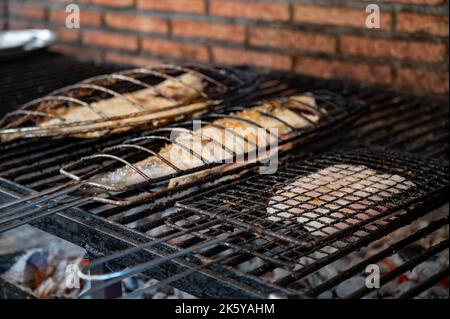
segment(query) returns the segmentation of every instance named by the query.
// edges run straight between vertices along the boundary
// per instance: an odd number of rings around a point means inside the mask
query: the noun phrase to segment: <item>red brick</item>
[[[212,15],[230,17],[234,18],[238,17],[242,18],[262,20],[281,20],[286,21],[290,19],[289,11],[289,7],[287,3],[261,2],[238,1],[234,0],[211,0],[210,7],[210,11]]]
[[[446,1],[444,0],[382,0],[379,2],[392,3],[410,4],[423,5],[439,5],[444,3]]]
[[[128,30],[141,32],[162,33],[167,33],[169,29],[168,21],[165,19],[143,16],[115,13],[109,12],[111,13],[107,13],[105,18],[107,26],[114,28]]]
[[[346,26],[360,28],[366,28],[366,19],[368,15],[365,11],[365,9],[354,9],[338,7],[327,6],[305,5],[301,4],[295,6],[294,15],[294,20],[298,22],[316,24],[343,26]],[[390,13],[381,11],[380,18],[381,29],[391,29],[392,22]]]
[[[245,39],[245,27],[241,25],[225,24],[218,24],[207,22],[200,21],[182,20],[172,20],[172,33],[177,36],[189,37],[202,38],[225,41],[236,42],[243,42]]]
[[[364,82],[382,84],[390,84],[392,81],[392,74],[390,66],[378,65],[373,65],[358,63],[353,63],[321,59],[308,57],[304,57],[297,60],[295,71],[299,73],[320,77],[353,80]]]
[[[113,52],[106,52],[104,59],[111,62],[126,65],[133,65],[143,67],[152,67],[162,65],[163,61],[156,59],[142,57],[130,55],[126,55]]]
[[[19,30],[28,28],[28,24],[26,22],[20,21],[10,21],[8,26],[10,27],[8,28],[15,30]]]
[[[49,20],[53,22],[64,22],[66,19],[68,15],[68,13],[66,13],[64,9],[59,9],[51,8],[49,14]]]
[[[150,10],[169,11],[174,12],[197,13],[206,13],[206,7],[205,0],[138,0],[137,5],[138,9]]]
[[[414,13],[403,12],[397,14],[397,29],[400,31],[417,33],[418,32],[431,34],[441,36],[449,36],[449,16],[438,16],[418,14]]]
[[[123,7],[121,8],[134,6],[135,2],[135,0],[79,0],[79,2],[89,4],[97,5],[101,6],[118,7]]]
[[[336,38],[331,36],[322,35],[315,33],[311,33],[281,29],[257,27],[250,30],[250,43],[259,46],[264,46],[312,51],[332,53],[336,51],[337,43]]]
[[[48,24],[44,21],[28,21],[28,28],[39,29],[45,29],[49,27]]]
[[[80,21],[81,27],[84,25],[98,26],[102,24],[101,14],[100,12],[92,11],[81,10],[80,13]],[[68,13],[63,9],[51,9],[50,12],[49,17],[50,21],[54,22],[58,22],[62,23],[66,21],[67,18],[70,13]]]
[[[78,41],[80,37],[80,33],[79,29],[70,29],[63,27],[59,28],[58,27],[55,31],[57,32],[60,39],[67,42],[74,42]]]
[[[184,60],[193,60],[205,62],[210,62],[210,55],[208,50],[206,46],[201,45],[184,43],[176,42],[165,40],[149,38],[142,39],[142,46],[143,50],[150,53],[159,55],[164,56],[168,56]]]
[[[410,68],[401,68],[397,71],[397,75],[395,80],[394,85],[397,89],[412,91],[420,93],[449,93],[449,77],[448,73],[436,73],[429,71]]]
[[[444,60],[447,54],[447,50],[446,45],[423,42],[404,41],[396,40],[388,40],[374,39],[351,36],[342,36],[340,43],[340,51],[347,54],[368,56],[371,57],[389,57],[397,59],[407,59],[428,62]]]
[[[17,16],[29,18],[39,20],[44,20],[46,16],[46,9],[43,7],[39,7],[27,4],[21,3],[17,3],[11,2],[10,5],[9,10],[12,15]]]
[[[289,70],[293,67],[292,58],[286,55],[259,52],[253,51],[234,49],[230,48],[216,47],[212,51],[215,62],[234,65],[245,65],[245,64],[262,67],[276,69]]]
[[[83,41],[85,44],[92,45],[109,48],[120,49],[131,51],[137,51],[138,47],[138,41],[137,37],[129,35],[122,35],[108,32],[96,31],[85,31],[83,34]]]

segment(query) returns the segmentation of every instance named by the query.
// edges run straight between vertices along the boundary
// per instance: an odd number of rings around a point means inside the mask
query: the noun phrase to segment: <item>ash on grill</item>
[[[88,282],[80,281],[80,288],[70,287],[71,280],[76,278],[76,268],[80,264],[88,263],[85,250],[28,225],[26,225],[6,233],[0,236],[0,279],[19,289],[23,290],[28,298],[53,299],[70,299],[78,297],[81,290],[90,288]],[[170,287],[164,287],[151,291],[142,296],[143,298],[164,299],[193,299],[192,295]],[[141,275],[137,275],[122,281],[122,293],[127,294],[139,289],[153,285],[158,281]]]
[[[0,278],[5,281],[25,291],[31,297],[36,298],[72,298],[77,296],[79,292],[75,289],[69,289],[66,284],[67,273],[66,268],[69,264],[77,265],[80,258],[82,258],[85,252],[84,250],[63,240],[57,238],[33,227],[27,225],[0,236]]]

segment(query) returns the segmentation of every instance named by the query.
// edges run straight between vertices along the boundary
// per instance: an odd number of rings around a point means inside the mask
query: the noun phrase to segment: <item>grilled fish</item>
[[[381,213],[369,207],[376,202],[383,201],[416,185],[412,182],[399,175],[381,174],[363,165],[353,165],[341,164],[331,166],[300,178],[279,190],[271,199],[268,205],[267,211],[271,216],[267,217],[272,222],[283,223],[297,222],[313,235],[322,236],[327,236],[370,218]]]
[[[48,106],[38,111],[49,113],[52,117],[44,117],[38,122],[39,130],[27,130],[23,132],[15,132],[0,134],[1,141],[6,141],[30,135],[35,136],[50,135],[55,129],[62,134],[85,138],[95,138],[110,133],[116,133],[128,130],[132,127],[160,121],[171,118],[176,118],[185,114],[192,114],[203,110],[209,105],[205,102],[195,102],[200,96],[205,87],[204,81],[198,76],[190,71],[174,78],[165,80],[151,89],[151,87],[94,102],[87,105],[81,105],[73,103],[66,107],[61,106],[56,108]],[[170,106],[181,105],[175,109],[170,109]],[[82,123],[78,128],[76,123]]]
[[[115,117],[138,113],[145,111],[149,112],[162,110],[171,106],[177,103],[190,103],[199,97],[200,92],[204,89],[203,81],[197,76],[191,73],[186,73],[174,79],[167,79],[154,88],[147,88],[125,94],[121,97],[114,97],[96,102],[90,104],[90,107],[81,106],[61,107],[54,111],[54,115],[58,115],[61,118],[54,118],[46,120],[40,123],[40,126],[44,128],[59,124],[64,124],[82,121],[89,121]],[[105,133],[101,132],[86,133],[84,137],[97,137]],[[158,96],[159,91],[164,96]]]
[[[176,169],[183,171],[201,166],[208,162],[232,162],[234,155],[254,152],[259,148],[266,147],[276,140],[289,134],[293,128],[301,130],[310,127],[319,121],[326,110],[319,109],[312,94],[304,94],[283,99],[284,105],[289,107],[283,107],[280,100],[268,101],[256,106],[233,114],[229,117],[215,120],[212,125],[206,125],[200,128],[180,133],[172,142],[161,149],[158,155],[172,164],[171,166],[156,156],[152,156],[133,165],[151,179],[162,177],[176,172]],[[125,166],[116,170],[93,178],[93,182],[120,188],[125,188],[145,181],[147,179],[129,167]],[[277,134],[261,134],[261,131],[276,130]],[[172,181],[169,187],[180,183]],[[248,121],[258,124],[259,129]],[[198,156],[192,155],[191,152],[195,152]]]

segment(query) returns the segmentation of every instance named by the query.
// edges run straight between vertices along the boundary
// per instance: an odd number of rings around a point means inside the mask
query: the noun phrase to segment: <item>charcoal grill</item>
[[[299,297],[313,297],[323,293],[364,270],[367,265],[373,264],[444,227],[448,227],[448,219],[443,217],[432,222],[418,232],[378,252],[369,258],[330,278],[320,278],[320,285],[307,289],[317,272],[343,257],[347,258],[358,249],[375,242],[396,229],[400,229],[422,214],[421,208],[438,207],[445,202],[443,194],[448,191],[448,167],[439,161],[432,161],[415,156],[400,157],[397,153],[354,148],[349,152],[342,151],[286,166],[272,176],[255,176],[177,203],[179,211],[163,218],[164,222],[154,241],[140,245],[140,249],[152,247],[165,243],[178,247],[179,251],[115,273],[86,278],[92,280],[109,280],[97,289],[109,285],[129,276],[162,264],[167,261],[195,252],[198,264],[191,265],[189,269],[157,285],[163,285],[213,265],[230,268],[235,273],[262,278],[275,289],[274,293],[287,293]],[[413,257],[381,277],[382,286],[435,254],[448,250],[448,238],[442,238],[423,253]],[[309,178],[313,175],[322,175],[322,183],[314,185],[306,190],[293,183],[298,177]],[[92,266],[113,260],[140,250],[136,247],[94,262]],[[344,298],[362,297],[372,292],[363,285]],[[430,285],[429,281],[421,283],[399,297],[414,296],[422,291],[422,285]],[[328,166],[334,175],[344,175],[334,182],[327,181],[330,176],[324,173]],[[433,279],[436,283],[445,277],[445,264],[441,264],[442,269]],[[371,180],[377,175],[367,167],[385,173],[382,178]],[[349,187],[351,191],[344,197],[334,197],[336,192],[345,192]],[[134,293],[130,297],[134,297],[156,287],[150,287]],[[363,191],[355,187],[360,183],[368,182]],[[323,189],[333,185],[338,187],[329,188],[326,193]],[[270,209],[283,211],[282,213],[270,212]],[[287,193],[295,193],[295,197],[288,197]],[[376,189],[367,194],[369,188]]]
[[[119,258],[108,257],[104,262],[113,270],[154,260],[154,268],[149,265],[142,270],[148,275],[161,281],[159,285],[169,284],[200,297],[231,297],[258,298],[272,296],[299,296],[299,291],[306,297],[321,296],[365,269],[363,261],[340,276],[328,279],[306,289],[300,279],[312,276],[329,263],[336,263],[371,243],[399,230],[408,228],[410,224],[426,224],[420,231],[403,234],[397,242],[380,251],[367,262],[376,262],[419,240],[448,226],[447,216],[429,222],[432,210],[447,202],[442,189],[430,195],[425,202],[413,201],[382,219],[361,225],[358,229],[347,228],[342,234],[352,233],[349,241],[330,237],[321,249],[341,240],[345,245],[337,251],[325,251],[323,257],[307,266],[291,277],[278,282],[267,281],[263,274],[269,273],[279,264],[279,260],[271,260],[248,272],[236,271],[237,266],[265,253],[266,246],[261,246],[260,251],[240,251],[230,260],[216,260],[209,258],[217,253],[213,245],[195,250],[195,245],[216,234],[229,234],[234,230],[243,232],[234,236],[237,246],[244,237],[245,242],[255,240],[256,235],[244,227],[218,219],[213,220],[217,225],[208,225],[204,217],[184,208],[175,208],[167,214],[160,213],[176,204],[175,198],[160,202],[138,204],[127,207],[115,207],[107,204],[93,203],[60,212],[51,217],[39,220],[34,225],[84,247],[92,257],[108,256],[118,251]],[[400,150],[419,153],[441,160],[448,160],[448,102],[427,97],[419,98],[373,88],[362,87],[340,82],[273,73],[269,75],[261,75],[261,97],[295,88],[335,91],[347,97],[356,97],[368,102],[370,110],[347,130],[348,134],[327,136],[303,145],[303,152],[297,157],[304,158],[331,148],[337,149],[355,139],[383,147],[392,147]],[[48,189],[48,186],[68,182],[67,178],[58,173],[60,165],[118,143],[122,140],[123,136],[101,138],[96,141],[78,141],[72,138],[53,139],[42,142],[31,140],[2,144],[2,163],[7,164],[0,169],[0,183],[4,198],[18,198]],[[382,279],[387,282],[449,246],[445,241],[434,248],[414,257]],[[448,275],[448,267],[437,271],[430,277],[398,297],[413,297],[434,286]],[[184,231],[192,232],[180,247],[164,238],[155,239],[162,225],[173,227],[172,233],[165,235],[177,237]],[[201,222],[198,227],[188,224],[179,226],[179,222],[188,216],[199,215]],[[161,258],[178,252],[184,248],[193,250],[161,262]],[[146,243],[147,247],[130,253],[124,249]],[[365,295],[368,291],[358,291],[344,297],[359,297]],[[268,245],[283,244],[283,238],[274,238]],[[405,161],[420,161],[411,154]],[[251,171],[240,178],[254,178]],[[126,138],[138,137],[138,133],[127,134]],[[77,147],[77,152],[67,154],[67,150]],[[195,195],[201,192],[197,189],[190,194]],[[271,238],[271,232],[261,237]],[[294,253],[305,254],[305,249]],[[212,230],[202,235],[202,230]],[[433,165],[442,165],[432,160]]]
[[[283,98],[260,101],[251,104],[247,103],[237,106],[223,105],[213,112],[209,112],[199,120],[186,123],[177,123],[168,127],[144,132],[137,138],[127,139],[121,144],[106,148],[101,153],[84,157],[72,163],[63,165],[60,172],[75,181],[47,190],[0,207],[3,211],[0,217],[0,231],[2,232],[71,207],[82,205],[91,201],[122,206],[128,206],[151,201],[155,202],[162,197],[179,196],[189,187],[196,186],[200,188],[205,181],[221,180],[224,176],[237,173],[241,170],[254,166],[264,158],[270,157],[275,148],[279,156],[296,147],[321,136],[329,135],[333,131],[351,121],[362,109],[362,104],[352,100],[347,101],[338,95],[328,92],[311,90],[311,92],[300,91],[295,93],[313,96],[318,105],[311,105],[305,102]],[[222,129],[226,129],[212,120],[217,119],[229,119],[243,123],[257,129],[263,129],[258,123],[249,119],[236,117],[231,112],[240,112],[262,103],[279,109],[293,111],[301,109],[309,113],[313,111],[321,115],[318,123],[313,122],[300,112],[299,117],[307,123],[306,127],[298,129],[289,125],[278,117],[264,112],[259,112],[260,115],[282,123],[290,131],[282,136],[272,136],[273,132],[266,130],[265,135],[270,137],[271,143],[260,148],[254,143],[232,130],[228,130],[234,137],[254,144],[255,154],[249,151],[241,154],[229,150],[222,141],[211,140],[226,154],[223,161],[207,161],[200,155],[171,137],[171,133],[182,131],[195,136],[194,126],[212,126]],[[117,168],[115,164],[123,164],[143,177],[144,181],[129,187],[119,187],[89,179],[100,173]],[[200,160],[202,164],[186,170],[179,169],[174,163],[157,154],[162,145],[154,143],[161,141],[174,143],[190,155]],[[155,155],[175,172],[153,178],[148,176],[133,164],[149,156]],[[221,167],[220,171],[214,171],[191,182],[159,190],[161,182],[171,182],[180,177],[185,178],[191,174]],[[109,192],[93,197],[86,194],[79,196],[72,193],[87,187],[92,187]],[[237,163],[241,163],[232,169],[223,169],[226,163]],[[159,187],[155,192],[151,187]],[[205,140],[200,135],[199,140]],[[165,137],[164,132],[170,135]],[[95,163],[100,159],[101,163]]]

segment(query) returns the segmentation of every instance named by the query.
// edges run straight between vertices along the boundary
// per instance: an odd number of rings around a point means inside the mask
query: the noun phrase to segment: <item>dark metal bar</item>
[[[449,276],[449,269],[448,267],[444,269],[435,274],[430,277],[425,281],[417,285],[408,291],[400,295],[398,299],[410,299],[415,297],[419,295],[430,288],[434,286],[443,280],[447,278],[448,280]]]
[[[80,298],[86,297],[94,292],[105,288],[131,275],[140,273],[154,267],[171,260],[191,253],[197,250],[200,250],[206,247],[219,244],[224,242],[229,239],[217,239],[195,246],[191,247],[187,249],[180,250],[172,254],[162,257],[158,259],[149,261],[145,263],[113,273],[101,275],[91,276],[87,277],[84,279],[92,281],[95,277],[95,281],[101,280],[106,282],[99,285],[80,295]]]
[[[365,269],[367,265],[374,264],[378,261],[391,255],[403,248],[432,233],[443,226],[448,224],[448,218],[444,218],[437,221],[434,221],[424,228],[409,236],[391,245],[387,248],[352,267],[318,286],[309,290],[307,294],[312,297],[315,297],[357,274]]]
[[[432,256],[444,250],[449,248],[449,239],[440,242],[421,254],[412,258],[392,271],[380,277],[380,284],[381,286],[385,284],[408,270],[412,270],[415,266],[426,260]],[[345,298],[354,299],[361,298],[371,291],[371,289],[366,287],[361,288]]]

